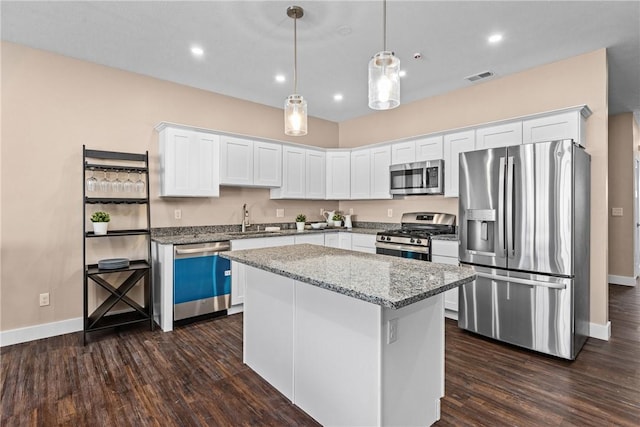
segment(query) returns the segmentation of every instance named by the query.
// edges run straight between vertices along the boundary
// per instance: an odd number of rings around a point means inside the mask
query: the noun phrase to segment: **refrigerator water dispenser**
[[[467,229],[466,242],[466,249],[475,253],[479,253],[495,255],[495,241],[496,211],[491,209],[470,209],[465,211]]]

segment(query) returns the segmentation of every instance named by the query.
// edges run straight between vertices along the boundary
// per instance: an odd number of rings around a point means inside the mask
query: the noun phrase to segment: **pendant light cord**
[[[386,48],[386,0],[383,0],[383,51],[384,51],[388,50]]]
[[[297,89],[297,14],[294,18],[294,76],[293,74],[294,80],[294,94],[298,94]]]

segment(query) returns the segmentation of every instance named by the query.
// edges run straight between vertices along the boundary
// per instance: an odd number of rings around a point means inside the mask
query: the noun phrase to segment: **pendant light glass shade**
[[[307,102],[303,99],[302,95],[296,94],[291,94],[285,101],[284,109],[285,131],[285,135],[296,136],[302,136],[307,134]]]
[[[368,104],[371,109],[378,110],[385,110],[394,108],[400,105],[400,78],[399,74],[400,68],[400,61],[391,51],[380,51],[370,60],[368,70],[369,99]]]
[[[307,102],[301,95],[297,94],[297,19],[302,17],[304,14],[303,8],[298,6],[291,6],[287,8],[287,15],[294,20],[294,93],[288,96],[285,101],[284,110],[285,134],[291,136],[303,136],[307,134]]]

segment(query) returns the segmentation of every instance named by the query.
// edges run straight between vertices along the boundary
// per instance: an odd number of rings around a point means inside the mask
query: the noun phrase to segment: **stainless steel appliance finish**
[[[442,160],[434,160],[411,163],[392,165],[389,167],[390,179],[390,193],[394,195],[444,194],[444,189],[443,181],[444,173],[444,164]]]
[[[474,266],[479,276],[474,282],[459,287],[459,326],[464,329],[514,344],[568,359],[574,359],[582,347],[588,334],[589,312],[589,278],[590,156],[570,140],[561,140],[460,153],[460,195],[459,204],[460,262]]]
[[[456,216],[444,213],[424,212],[415,212],[411,213],[404,213],[401,220],[401,229],[395,230],[389,230],[378,233],[376,239],[376,253],[408,258],[431,261],[431,236],[437,234],[450,234],[455,233]]]
[[[230,250],[230,241],[174,246],[174,321],[225,310],[230,307],[231,275],[230,261],[219,256],[219,252]]]

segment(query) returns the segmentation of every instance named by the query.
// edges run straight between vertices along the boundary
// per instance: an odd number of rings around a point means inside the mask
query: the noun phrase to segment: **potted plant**
[[[107,213],[102,211],[94,212],[90,218],[92,222],[95,235],[106,235],[107,233],[108,222],[110,221],[110,215]]]
[[[332,219],[335,227],[341,227],[343,218],[341,214],[338,212],[337,212],[333,215]]]
[[[306,216],[303,214],[298,214],[295,220],[297,229],[297,231],[304,231],[305,224],[306,220]]]

